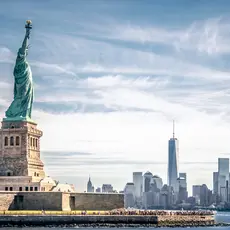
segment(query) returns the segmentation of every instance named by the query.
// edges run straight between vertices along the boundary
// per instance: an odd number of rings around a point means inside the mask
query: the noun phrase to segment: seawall
[[[183,226],[181,227],[188,226],[214,226],[215,224],[215,220],[214,215],[186,215],[180,214],[178,215],[158,215],[158,224],[161,226],[165,226],[169,227],[174,226]]]
[[[57,226],[70,225],[75,226],[79,225],[94,226],[109,226],[111,225],[122,226],[120,225],[127,226],[137,225],[142,226],[160,226],[171,227],[178,226],[182,227],[193,226],[214,226],[215,224],[214,217],[210,215],[202,216],[185,215],[169,216],[142,215],[8,215],[0,215],[0,226],[48,226]]]

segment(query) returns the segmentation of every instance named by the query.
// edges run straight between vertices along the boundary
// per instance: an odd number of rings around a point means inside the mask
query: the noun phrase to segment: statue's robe
[[[19,49],[19,50],[14,69],[14,77],[15,81],[14,86],[14,99],[10,106],[6,112],[6,117],[9,118],[31,118],[32,107],[33,103],[34,91],[33,87],[32,72],[30,67],[27,61],[26,60],[26,53],[20,53],[21,49]]]

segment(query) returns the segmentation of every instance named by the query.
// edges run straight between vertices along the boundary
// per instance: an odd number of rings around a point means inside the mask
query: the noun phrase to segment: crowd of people
[[[134,210],[120,209],[116,209],[118,210],[104,211],[91,211],[89,214],[87,211],[83,211],[82,210],[81,215],[153,215],[157,216],[174,215],[197,215],[201,216],[210,215],[214,215],[214,212],[209,210],[205,210],[189,211],[185,210],[177,211],[157,210]]]

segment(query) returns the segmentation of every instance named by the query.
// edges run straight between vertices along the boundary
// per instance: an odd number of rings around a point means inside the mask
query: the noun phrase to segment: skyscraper
[[[173,137],[171,138],[170,139],[168,143],[168,185],[173,187],[174,191],[177,192],[177,187],[178,169],[178,151],[179,153],[178,144],[178,140],[179,139],[175,138],[175,131],[174,120],[173,123]]]
[[[213,172],[213,192],[214,194],[218,194],[218,176],[219,178],[218,172]]]
[[[143,192],[149,192],[150,190],[150,185],[151,179],[153,176],[151,172],[148,171],[144,174],[143,179]]]
[[[143,172],[133,172],[133,181],[135,188],[135,197],[139,197],[137,198],[141,197],[142,193],[143,178],[142,173]]]
[[[87,184],[87,191],[88,193],[93,192],[94,192],[94,188],[91,181],[90,176]]]
[[[228,201],[228,193],[229,175],[229,158],[218,158],[218,195],[221,197],[221,201]]]
[[[188,197],[187,186],[187,178],[186,173],[179,173],[179,176],[177,180],[177,191],[179,192],[177,197],[177,201],[182,202],[182,201],[186,201]]]
[[[163,182],[162,178],[158,177],[160,176],[155,175],[151,178],[151,182],[149,183],[154,184],[155,183],[156,184],[156,188],[159,189],[161,189],[163,186]]]
[[[130,208],[135,206],[135,187],[134,183],[127,183],[124,190],[124,207],[126,208],[130,207]]]

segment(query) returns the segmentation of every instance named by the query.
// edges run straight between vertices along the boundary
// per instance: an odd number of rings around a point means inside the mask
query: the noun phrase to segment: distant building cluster
[[[186,202],[188,197],[187,189],[186,176],[182,177],[177,179],[175,184],[176,188],[176,192],[173,187],[163,183],[162,179],[158,175],[154,175],[148,171],[146,173],[138,172],[133,172],[133,181],[126,184],[124,191],[124,203],[126,208],[131,207],[149,209],[159,208],[168,209],[179,202],[180,203]]]
[[[230,206],[230,188],[229,181],[230,177],[229,168],[229,158],[218,158],[218,170],[217,172],[213,172],[213,189],[214,201],[216,205],[216,206],[223,207]]]
[[[187,182],[187,174],[183,172],[179,172],[179,165],[178,161],[179,153],[179,140],[175,137],[174,126],[173,122],[173,137],[169,139],[168,146],[168,181],[166,185],[158,175],[154,175],[148,171],[146,173],[138,172],[133,172],[133,181],[126,184],[124,190],[124,203],[126,208],[131,207],[148,209],[161,208],[165,209],[180,208],[190,209],[195,208],[226,208],[230,207],[230,190],[229,181],[230,177],[229,168],[229,159],[225,158],[218,158],[218,172],[213,172],[213,191],[208,188],[206,184],[192,186],[192,196],[188,197]]]
[[[128,182],[120,193],[124,193],[124,202],[125,208],[133,208],[154,209],[158,208],[165,209],[175,209],[182,208],[186,209],[201,208],[207,208],[211,209],[218,208],[222,209],[225,208],[230,208],[230,188],[229,181],[230,177],[229,166],[229,158],[218,158],[218,171],[213,173],[213,190],[209,189],[206,184],[192,186],[192,196],[188,197],[187,180],[187,174],[184,172],[179,172],[179,165],[178,161],[179,155],[179,140],[175,137],[174,126],[173,122],[173,136],[168,140],[168,179],[167,184],[164,184],[162,179],[160,176],[152,174],[152,172],[133,172],[133,178],[132,182]],[[91,193],[93,192],[102,193],[117,193],[111,184],[103,184],[101,188],[100,187],[95,190],[90,178],[87,184],[87,192]]]
[[[93,185],[91,181],[91,180],[90,176],[89,179],[87,183],[87,193],[95,193],[93,192],[100,193],[117,193],[117,191],[112,188],[114,187],[110,184],[103,184],[102,187],[97,187],[96,190],[95,190]]]

